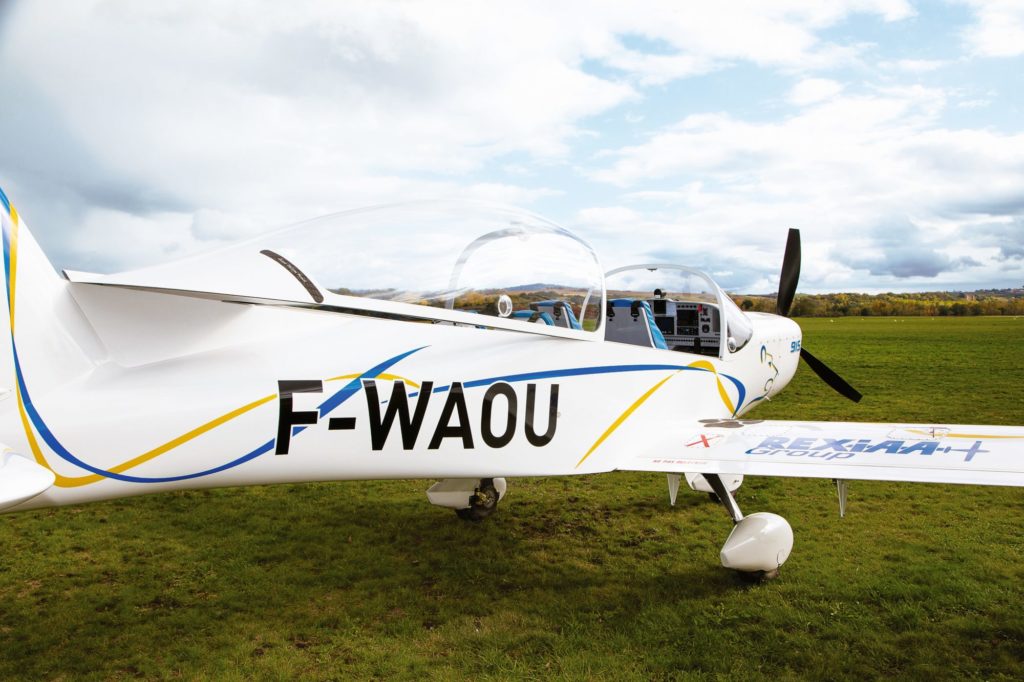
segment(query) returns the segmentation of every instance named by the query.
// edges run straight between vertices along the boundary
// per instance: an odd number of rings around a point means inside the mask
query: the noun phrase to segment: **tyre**
[[[499,499],[499,495],[493,484],[493,479],[484,479],[470,499],[470,507],[455,510],[457,515],[460,519],[472,521],[481,521],[489,516],[496,510]]]

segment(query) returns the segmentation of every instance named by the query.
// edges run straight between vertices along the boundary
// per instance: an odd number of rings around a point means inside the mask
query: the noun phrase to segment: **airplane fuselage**
[[[799,356],[800,330],[793,322],[773,315],[751,315],[755,332],[748,344],[725,359],[609,342],[584,342],[497,330],[395,320],[280,306],[255,306],[80,284],[66,284],[76,303],[90,316],[94,366],[66,383],[33,382],[45,355],[34,348],[20,349],[19,399],[9,398],[0,417],[0,440],[57,472],[55,486],[17,509],[73,503],[174,489],[282,482],[390,478],[468,478],[584,474],[611,470],[630,449],[676,433],[680,450],[690,444],[683,425],[701,419],[732,419],[779,391],[792,378]],[[131,345],[120,341],[128,325],[134,330]]]

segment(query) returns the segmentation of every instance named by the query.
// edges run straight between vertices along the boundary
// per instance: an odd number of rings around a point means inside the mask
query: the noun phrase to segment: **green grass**
[[[779,580],[749,586],[718,565],[718,551],[730,528],[726,514],[701,495],[681,493],[678,507],[670,509],[661,475],[617,474],[603,476],[510,481],[510,493],[496,517],[471,525],[425,503],[425,482],[340,483],[176,493],[2,517],[0,523],[0,678],[407,678],[746,679],[767,678],[858,679],[878,677],[1024,679],[1024,545],[1021,534],[1024,497],[1019,489],[853,482],[846,519],[838,519],[835,491],[828,481],[748,479],[738,498],[745,511],[771,510],[791,520],[796,547]],[[804,367],[785,394],[751,414],[769,418],[1024,423],[1024,319],[876,319],[804,320],[805,345],[867,394],[860,406],[838,398]]]

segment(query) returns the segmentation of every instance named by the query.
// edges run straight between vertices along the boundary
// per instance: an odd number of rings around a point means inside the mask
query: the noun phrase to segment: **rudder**
[[[90,326],[70,294],[67,281],[55,271],[7,195],[0,189],[0,220],[2,227],[6,311],[1,316],[0,332],[5,338],[0,353],[0,390],[7,391],[6,395],[25,389],[24,383],[29,382],[33,397],[40,397],[53,388],[95,367],[96,354],[86,350],[96,347]],[[16,366],[20,366],[22,371],[20,380]]]

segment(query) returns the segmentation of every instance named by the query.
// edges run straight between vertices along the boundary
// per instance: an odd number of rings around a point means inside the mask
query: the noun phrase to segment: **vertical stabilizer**
[[[2,226],[4,270],[4,304],[0,332],[4,340],[0,353],[0,413],[7,414],[16,409],[17,398],[25,398],[24,392],[30,391],[33,399],[40,399],[50,390],[79,376],[93,367],[94,363],[85,349],[92,346],[92,331],[70,294],[67,281],[56,272],[31,234],[9,197],[0,188],[0,222]]]

